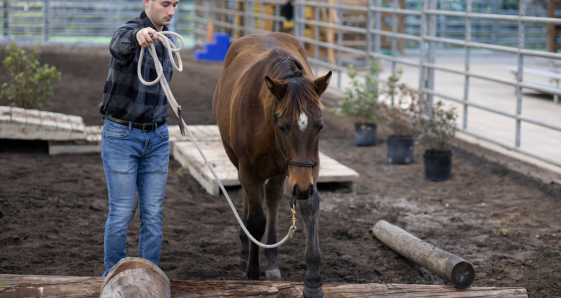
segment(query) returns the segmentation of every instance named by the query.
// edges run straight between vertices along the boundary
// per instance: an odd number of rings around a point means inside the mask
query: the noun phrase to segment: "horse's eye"
[[[286,130],[284,126],[283,125],[279,125],[279,130],[284,133],[286,132]]]
[[[320,131],[324,128],[324,124],[322,124],[318,127],[318,131]]]

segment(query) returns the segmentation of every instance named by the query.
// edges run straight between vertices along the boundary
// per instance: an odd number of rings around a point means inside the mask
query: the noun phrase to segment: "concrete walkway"
[[[514,156],[561,174],[561,132],[531,124],[526,122],[522,122],[521,129],[521,150],[527,151],[551,161],[545,162],[525,157],[519,153],[509,150]],[[489,112],[473,107],[468,107],[468,117],[467,131],[479,134],[492,140],[513,146],[515,142],[515,120],[507,117]],[[514,114],[516,110],[516,96],[513,86],[506,85],[474,78],[470,78],[469,95],[468,100],[480,104]],[[533,90],[525,89],[522,101],[522,115],[535,118],[548,123],[561,125],[561,104],[553,103],[553,95],[543,94]],[[513,75],[503,67],[517,65],[516,55],[508,54],[490,54],[486,55],[471,56],[471,72],[513,80]],[[464,92],[464,76],[436,70],[435,75],[435,91],[450,96],[461,99]],[[464,70],[464,54],[455,54],[437,55],[437,64],[443,66],[460,70]],[[419,88],[419,71],[417,67],[403,66],[402,82],[413,88]],[[533,69],[550,71],[551,60],[531,57],[525,57],[524,67]],[[462,129],[463,117],[463,105],[444,100],[445,105],[457,106],[458,116],[458,127]],[[548,78],[525,74],[524,81],[540,82],[545,85],[549,85]],[[391,73],[391,62],[385,61],[380,77],[386,79]],[[340,89],[344,90],[350,80],[346,74],[342,74]],[[472,142],[485,143],[481,140],[477,140],[459,132],[458,137]],[[407,55],[402,58],[418,63],[418,55]],[[335,71],[330,85],[336,88],[339,78]],[[318,75],[323,75],[329,70],[320,67]],[[487,148],[499,147],[487,144]]]

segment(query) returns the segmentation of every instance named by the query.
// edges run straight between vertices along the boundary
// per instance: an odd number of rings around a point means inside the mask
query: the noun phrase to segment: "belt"
[[[144,132],[157,130],[155,129],[157,128],[155,127],[164,125],[166,123],[164,120],[163,122],[155,123],[145,123],[143,124],[132,122],[132,127],[139,129],[140,129]],[[118,119],[110,116],[106,116],[106,119],[115,123],[121,124],[127,126],[128,126],[130,122],[128,121]]]

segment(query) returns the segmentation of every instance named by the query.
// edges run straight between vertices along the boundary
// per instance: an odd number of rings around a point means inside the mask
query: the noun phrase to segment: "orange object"
[[[208,43],[212,43],[213,41],[213,23],[212,19],[209,18],[207,25],[207,29],[206,42]]]

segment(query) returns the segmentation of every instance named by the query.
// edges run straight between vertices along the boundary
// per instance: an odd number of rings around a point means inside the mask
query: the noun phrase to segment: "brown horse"
[[[320,131],[323,127],[320,97],[329,84],[331,73],[314,80],[313,74],[307,62],[306,52],[300,41],[290,35],[282,33],[271,33],[245,36],[232,44],[225,58],[224,68],[213,98],[213,109],[220,131],[224,147],[232,163],[237,167],[243,193],[243,207],[242,218],[246,227],[253,237],[260,240],[266,231],[266,244],[274,244],[277,240],[276,232],[279,207],[283,193],[283,186],[286,176],[294,198],[298,203],[306,228],[307,242],[305,256],[307,267],[304,295],[308,297],[322,297],[323,293],[319,265],[321,259],[318,237],[318,222],[319,196],[316,186],[319,170],[318,148]],[[248,279],[259,279],[260,274],[259,257],[259,247],[253,243],[249,244],[247,235],[240,228],[240,237],[242,244],[241,258],[248,261],[246,271]],[[281,279],[277,261],[277,248],[263,250],[268,262],[266,269],[266,279]],[[262,204],[264,198],[267,205],[267,216],[265,216]]]

